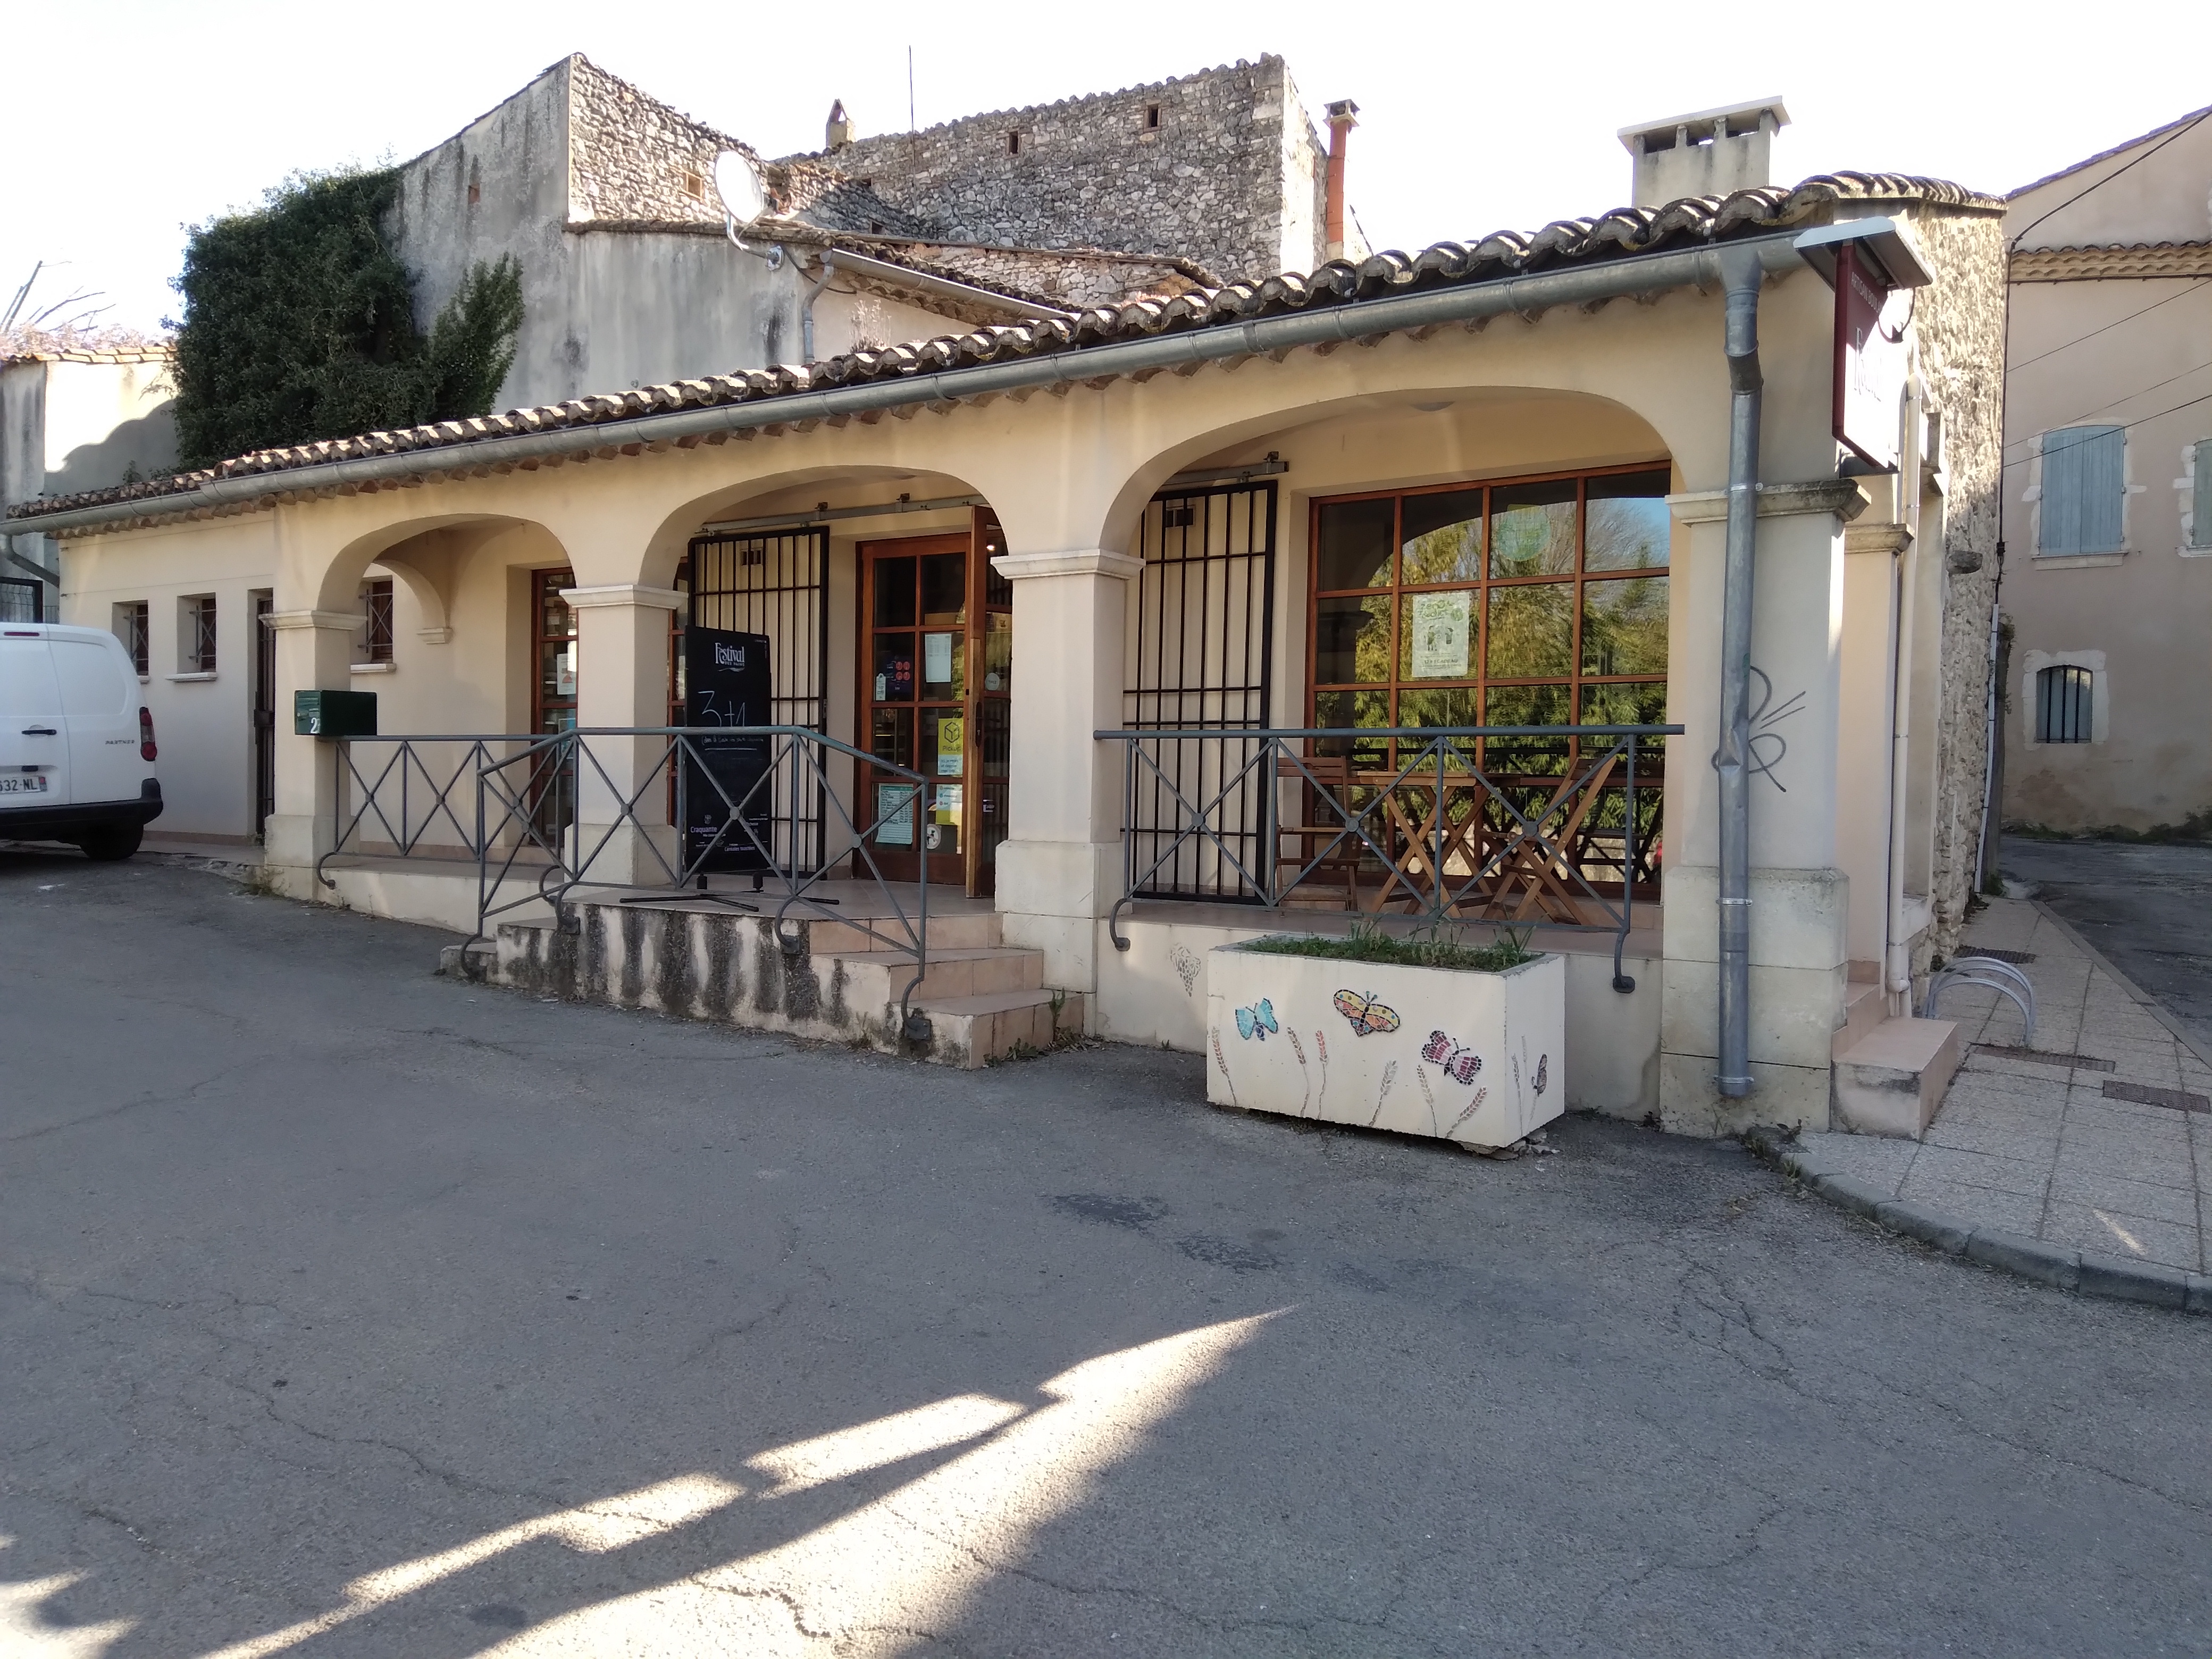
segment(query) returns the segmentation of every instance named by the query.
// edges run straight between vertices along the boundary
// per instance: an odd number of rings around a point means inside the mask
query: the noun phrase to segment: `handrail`
[[[749,845],[762,865],[755,877],[781,885],[770,927],[785,954],[797,956],[800,940],[784,928],[793,912],[847,922],[873,939],[914,955],[914,972],[900,994],[900,1030],[909,1040],[927,1041],[929,1022],[911,1004],[927,970],[927,871],[921,866],[910,911],[877,860],[876,836],[890,818],[859,829],[825,772],[830,756],[841,756],[914,793],[908,806],[919,823],[929,779],[808,726],[580,727],[544,734],[392,736],[339,740],[341,773],[365,791],[365,798],[315,868],[319,881],[335,887],[322,868],[372,819],[386,830],[398,858],[419,856],[426,834],[441,818],[454,829],[477,868],[476,943],[496,916],[542,900],[566,926],[568,894],[581,885],[632,893],[627,902],[682,901],[719,855]],[[879,918],[840,916],[814,889],[847,856],[864,867],[891,911],[896,927],[878,930]],[[769,750],[758,775],[736,793],[714,772],[701,740],[761,739]],[[846,842],[811,869],[800,868],[800,801],[823,800],[845,829]],[[665,881],[598,878],[591,872],[628,830]],[[692,853],[687,808],[696,781],[704,779],[721,811],[713,834]],[[629,777],[635,787],[618,783],[599,750],[607,744],[643,741],[660,745]],[[468,758],[441,785],[418,750],[441,743],[469,744]],[[520,898],[501,898],[524,855],[534,848],[546,860]],[[394,744],[393,757],[368,777],[351,753],[353,744]],[[673,769],[674,823],[640,816],[641,804],[668,790]],[[474,780],[474,827],[462,824],[452,799],[463,775]],[[433,793],[416,828],[410,780],[418,775]],[[396,771],[400,794],[396,830],[384,797]],[[672,862],[661,844],[672,833],[678,848]],[[775,805],[781,787],[790,814],[781,818]],[[776,854],[780,826],[788,856]],[[716,897],[747,912],[758,907]]]
[[[1374,905],[1407,903],[1433,921],[1540,920],[1542,925],[1614,933],[1614,989],[1633,991],[1622,957],[1632,921],[1638,858],[1638,744],[1684,732],[1683,726],[1608,724],[1434,727],[1146,727],[1097,730],[1094,739],[1123,745],[1124,890],[1109,915],[1109,933],[1118,951],[1131,948],[1120,930],[1121,915],[1141,896],[1253,903],[1274,910],[1324,867],[1344,874],[1348,905],[1358,908],[1361,873],[1381,876]],[[1560,770],[1509,775],[1477,744],[1499,739],[1569,741],[1578,750]],[[1230,892],[1142,893],[1164,871],[1210,848]],[[1318,740],[1352,746],[1389,744],[1396,757],[1352,778],[1349,755],[1325,757],[1306,751]],[[1620,844],[1618,905],[1591,882],[1583,864],[1599,842]],[[1279,816],[1283,786],[1315,792],[1316,820],[1284,826]],[[1621,799],[1619,824],[1589,820],[1608,793]],[[1156,822],[1139,822],[1139,787],[1148,785]],[[1201,745],[1194,766],[1186,748],[1164,763],[1168,745]],[[1453,796],[1471,796],[1472,807],[1455,817]],[[1139,840],[1147,837],[1158,854],[1145,863]],[[1595,906],[1604,923],[1583,921],[1585,906]],[[1284,855],[1283,842],[1296,838],[1297,854]]]

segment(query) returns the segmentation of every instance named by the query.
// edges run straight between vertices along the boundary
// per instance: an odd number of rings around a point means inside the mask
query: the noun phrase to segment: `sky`
[[[1310,5],[1290,0],[1255,8],[825,4],[408,3],[335,5],[0,0],[0,39],[40,44],[9,79],[7,135],[0,142],[0,309],[41,259],[40,298],[96,290],[105,321],[150,329],[179,309],[172,288],[188,225],[258,199],[291,171],[406,160],[447,138],[573,50],[770,156],[818,148],[830,102],[842,97],[863,134],[908,125],[908,50],[920,125],[1154,81],[1268,52],[1285,57],[1309,109],[1348,96],[1362,107],[1350,155],[1348,197],[1371,243],[1408,249],[1601,211],[1628,199],[1629,161],[1616,130],[1658,117],[1781,94],[1793,119],[1776,144],[1778,182],[1840,168],[1917,172],[2001,194],[2204,105],[2203,6],[2113,0],[2060,14],[2045,0],[2004,7],[1929,0],[1908,7],[1635,3]]]

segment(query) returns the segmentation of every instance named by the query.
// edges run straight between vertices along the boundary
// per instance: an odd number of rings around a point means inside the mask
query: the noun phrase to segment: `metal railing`
[[[1639,888],[1647,898],[1656,893],[1662,777],[1654,741],[1681,733],[1680,725],[1588,725],[1438,727],[1117,730],[1093,734],[1123,747],[1124,891],[1109,915],[1109,936],[1121,951],[1121,915],[1139,899],[1238,903],[1278,910],[1291,904],[1332,904],[1357,914],[1422,915],[1432,921],[1540,926],[1613,933],[1614,988],[1634,990],[1621,961]]]
[[[339,834],[315,868],[324,887],[336,887],[323,866],[342,854],[471,864],[477,885],[475,940],[500,916],[541,902],[565,925],[567,896],[579,887],[624,892],[621,902],[707,902],[754,914],[772,902],[774,933],[787,955],[802,948],[783,925],[793,915],[842,921],[885,947],[911,953],[915,972],[900,995],[901,1030],[915,1040],[927,1038],[927,1020],[910,1002],[927,970],[927,890],[926,866],[914,878],[909,902],[877,860],[878,831],[920,816],[927,779],[805,726],[580,728],[542,735],[439,735],[352,738],[336,742]],[[865,829],[856,826],[829,770],[837,757],[880,787],[913,790],[906,817],[887,811]],[[852,878],[872,881],[890,916],[845,915],[819,886],[849,860]],[[706,876],[736,863],[752,878],[759,904],[708,890]],[[733,769],[732,752],[747,744],[753,751]]]

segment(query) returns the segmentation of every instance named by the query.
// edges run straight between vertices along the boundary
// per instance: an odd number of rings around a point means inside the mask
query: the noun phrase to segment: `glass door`
[[[882,824],[872,842],[886,875],[913,880],[926,865],[930,882],[957,883],[971,896],[994,891],[996,848],[1006,839],[1009,787],[1012,586],[989,568],[1004,539],[995,519],[980,509],[969,532],[861,544],[863,637],[860,652],[863,739],[875,757],[923,774],[921,787],[873,770],[863,781],[860,823]]]
[[[966,884],[965,838],[969,683],[967,640],[969,537],[957,535],[863,544],[865,639],[860,657],[865,729],[869,751],[878,759],[923,774],[922,787],[869,768],[861,803],[868,820],[879,825],[872,842],[885,875],[910,881],[927,869],[927,880]]]

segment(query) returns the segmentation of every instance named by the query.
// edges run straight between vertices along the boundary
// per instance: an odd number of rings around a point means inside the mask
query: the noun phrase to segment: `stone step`
[[[1836,1029],[1832,1039],[1832,1059],[1838,1059],[1874,1031],[1886,1018],[1887,995],[1878,984],[1855,981],[1847,985],[1844,1004],[1844,1021]]]
[[[836,921],[816,915],[805,919],[810,951],[816,957],[848,952],[874,952],[896,948],[906,938],[906,929],[895,916]],[[961,912],[929,917],[927,927],[929,954],[933,960],[948,951],[994,947],[1002,944],[1000,918],[995,912]],[[793,920],[787,916],[785,927],[788,932]]]
[[[1018,1053],[1050,1051],[1063,1034],[1081,1033],[1085,1022],[1084,995],[1042,988],[973,995],[919,998],[913,1006],[927,1016],[933,1032],[928,1058],[934,1061],[973,1069]]]
[[[1840,1127],[1854,1133],[1919,1139],[1936,1115],[1962,1054],[1956,1022],[1905,1018],[1886,1020],[1836,1059],[1832,1076],[1833,1108]]]
[[[933,938],[924,979],[915,993],[917,997],[962,998],[1004,993],[1036,991],[1042,985],[1043,951],[1012,946],[939,947]],[[899,1000],[914,972],[915,955],[904,951],[838,951],[816,954],[815,962],[844,976],[846,999],[860,1006]]]

